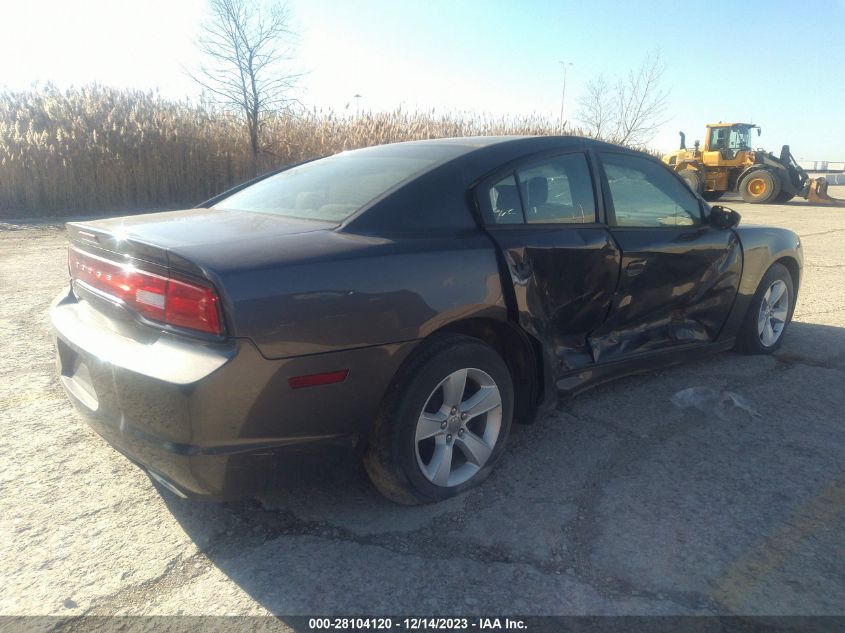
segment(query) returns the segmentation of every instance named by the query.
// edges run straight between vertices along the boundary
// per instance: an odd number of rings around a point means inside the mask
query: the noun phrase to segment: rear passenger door
[[[513,299],[521,326],[542,342],[549,366],[556,367],[558,375],[593,362],[588,335],[605,321],[619,276],[620,254],[599,216],[600,199],[590,159],[582,150],[525,160],[487,179],[477,187],[478,202],[490,234],[500,247],[506,267],[513,282]]]
[[[622,252],[621,275],[608,318],[590,339],[595,361],[600,362],[612,360],[633,354],[713,341],[718,335],[736,296],[742,265],[741,245],[733,230],[713,228],[706,220],[701,202],[680,179],[656,160],[630,153],[603,152],[599,154],[604,174],[605,200],[611,235]]]

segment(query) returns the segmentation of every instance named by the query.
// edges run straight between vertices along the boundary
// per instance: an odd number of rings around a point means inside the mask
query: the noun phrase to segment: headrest
[[[540,176],[529,179],[528,184],[528,206],[533,207],[545,204],[548,199],[548,182],[547,178]]]
[[[520,205],[519,194],[515,185],[499,185],[495,187],[497,194],[497,198],[496,205],[497,209],[502,210],[519,209]]]

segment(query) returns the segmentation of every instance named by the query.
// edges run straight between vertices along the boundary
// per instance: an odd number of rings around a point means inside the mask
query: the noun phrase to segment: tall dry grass
[[[461,115],[396,111],[350,117],[319,111],[270,118],[264,123],[263,140],[266,146],[257,162],[252,158],[243,122],[209,105],[165,100],[153,92],[129,91],[94,85],[65,91],[49,86],[39,90],[0,93],[0,217],[49,216],[77,213],[112,213],[192,206],[263,171],[286,164],[349,149],[404,140],[496,134],[559,134],[556,123],[537,117],[493,119]]]

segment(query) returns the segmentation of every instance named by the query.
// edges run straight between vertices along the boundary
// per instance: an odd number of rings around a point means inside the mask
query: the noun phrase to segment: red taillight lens
[[[144,317],[167,324],[217,335],[222,334],[222,326],[219,314],[219,299],[213,288],[165,277],[114,262],[83,252],[71,246],[68,253],[68,260],[71,277],[121,300]]]
[[[176,326],[194,329],[219,335],[222,331],[219,317],[218,298],[214,290],[210,288],[198,286],[171,278],[168,282],[166,300],[165,319],[166,323]]]

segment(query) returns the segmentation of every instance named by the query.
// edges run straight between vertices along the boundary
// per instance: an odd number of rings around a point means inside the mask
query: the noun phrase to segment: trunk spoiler
[[[135,238],[124,236],[81,222],[70,222],[65,224],[70,243],[84,250],[119,261],[124,261],[128,258],[142,262],[171,271],[203,279],[207,278],[203,271],[195,264],[163,247],[154,245]]]

